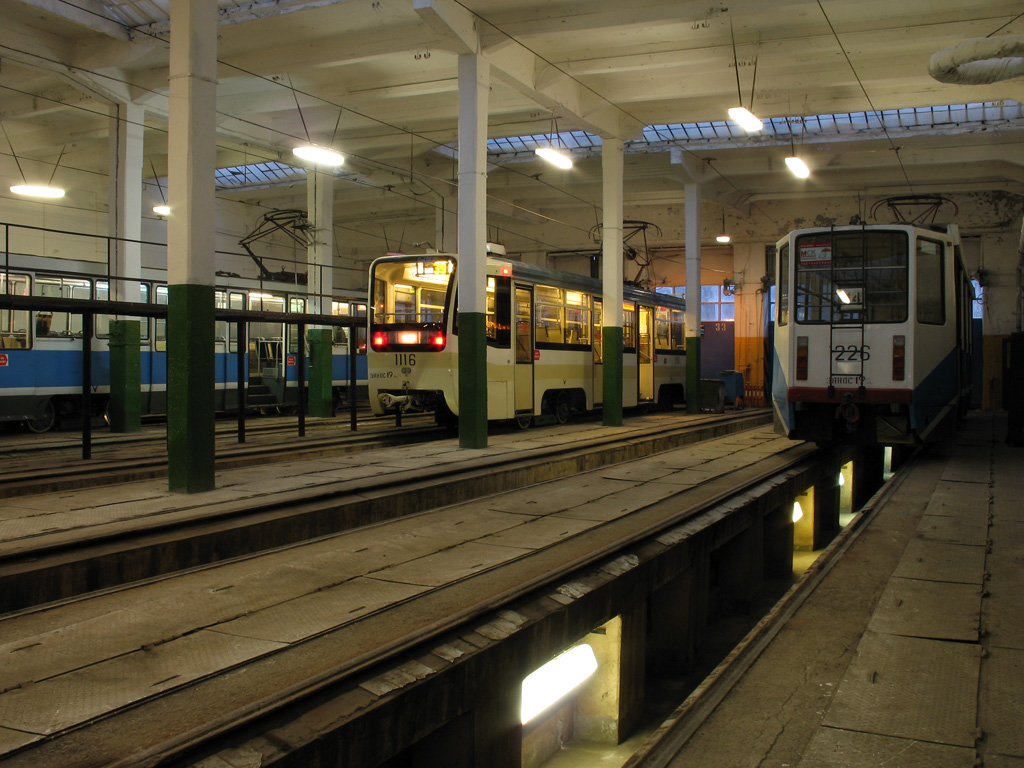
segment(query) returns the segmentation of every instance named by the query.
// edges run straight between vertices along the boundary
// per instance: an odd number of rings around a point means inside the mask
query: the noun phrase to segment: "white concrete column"
[[[602,259],[604,322],[605,327],[623,327],[623,204],[624,142],[619,138],[602,138],[603,221],[602,226]]]
[[[330,314],[333,291],[333,188],[334,177],[332,173],[326,173],[314,168],[307,170],[307,203],[308,217],[312,225],[311,242],[308,247],[308,276],[307,287],[309,295],[307,311],[313,314]]]
[[[701,347],[700,319],[701,257],[700,251],[701,231],[701,189],[699,183],[686,183],[685,188],[684,216],[685,220],[686,277],[686,308],[684,316],[686,328],[686,349],[687,381],[686,392],[687,412],[693,414],[700,412],[699,392],[701,373],[700,367]]]
[[[488,62],[480,54],[464,54],[459,56],[458,69],[459,99],[459,123],[458,208],[459,212],[457,245],[459,257],[460,311],[485,313],[486,218],[486,186],[487,178],[486,155],[488,100],[490,75]]]
[[[701,237],[701,186],[696,183],[685,184],[684,216],[685,220],[686,308],[685,315],[686,333],[687,337],[699,337],[700,317],[701,255],[700,249]]]
[[[145,109],[140,105],[128,103],[115,105],[110,109],[109,154],[110,176],[108,218],[110,235],[117,239],[111,244],[109,269],[112,276],[128,278],[137,281],[141,276],[141,250],[142,184]],[[139,283],[113,279],[110,289],[110,299],[117,301],[139,302],[140,298]]]
[[[168,284],[214,285],[215,220],[216,100],[217,4],[202,0],[171,0],[172,36],[169,73],[170,82],[169,117],[169,204],[172,210],[168,220]]]

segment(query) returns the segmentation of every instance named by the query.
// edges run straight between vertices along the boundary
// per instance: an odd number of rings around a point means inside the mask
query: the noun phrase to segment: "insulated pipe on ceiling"
[[[1024,76],[1024,36],[1002,36],[991,38],[978,38],[966,40],[936,52],[929,61],[929,73],[934,79],[946,83],[977,84],[988,84],[1017,77]]]

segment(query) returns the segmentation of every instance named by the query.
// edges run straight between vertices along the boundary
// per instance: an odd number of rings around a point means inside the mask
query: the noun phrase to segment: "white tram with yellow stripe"
[[[600,280],[502,259],[488,258],[486,306],[488,420],[512,419],[525,428],[535,417],[548,416],[562,424],[572,413],[593,410],[603,403],[602,289]],[[375,260],[371,266],[368,371],[369,400],[375,413],[434,411],[439,421],[459,414],[457,314],[458,256],[446,254],[391,255]],[[628,287],[624,287],[623,322],[623,407],[657,405],[668,408],[684,400],[686,375],[684,303],[681,299]]]

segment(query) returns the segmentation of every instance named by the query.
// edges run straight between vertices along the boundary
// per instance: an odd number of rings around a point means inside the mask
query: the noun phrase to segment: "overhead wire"
[[[822,4],[821,0],[815,0],[830,30],[862,92],[872,112],[876,114],[883,132],[896,158],[910,193],[914,195],[914,188],[900,153],[901,149],[896,143],[889,132],[880,110],[876,109],[873,102],[856,69],[832,22]]]

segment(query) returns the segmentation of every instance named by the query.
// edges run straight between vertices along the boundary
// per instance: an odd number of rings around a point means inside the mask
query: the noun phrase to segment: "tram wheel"
[[[522,430],[529,428],[532,423],[532,414],[517,414],[515,417],[515,423],[518,428]]]
[[[37,409],[37,414],[34,418],[25,420],[25,423],[29,431],[35,433],[43,433],[49,431],[55,426],[56,420],[56,411],[51,399],[46,399]]]
[[[571,412],[571,402],[568,392],[560,392],[557,397],[554,414],[556,419],[559,424],[564,424],[568,422]]]

